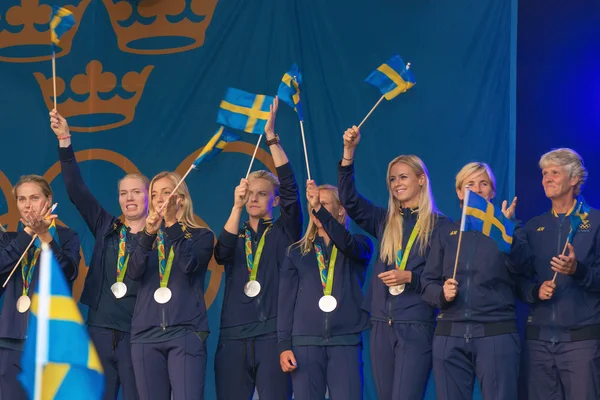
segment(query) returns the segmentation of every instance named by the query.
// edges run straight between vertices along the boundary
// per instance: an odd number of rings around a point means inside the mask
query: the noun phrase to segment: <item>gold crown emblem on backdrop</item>
[[[44,4],[40,5],[38,0],[21,0],[20,5],[10,7],[4,15],[0,16],[0,37],[0,61],[9,62],[37,62],[51,59],[51,53],[49,25],[51,13],[51,6]],[[77,6],[69,5],[64,7],[73,12],[76,24],[61,38],[56,57],[61,57],[70,53],[73,38],[77,32],[82,17],[91,0],[81,0]],[[32,55],[24,56],[21,48],[18,55],[12,56],[10,50],[15,47],[30,47]],[[46,27],[43,31],[37,30],[42,27]],[[5,30],[1,30],[4,25]]]
[[[215,11],[217,0],[141,0],[136,4],[118,0],[102,0],[109,14],[113,29],[117,36],[118,46],[121,51],[138,54],[171,54],[190,50],[203,45],[207,28]]]
[[[70,122],[70,130],[78,132],[97,132],[123,126],[133,121],[137,105],[144,89],[145,84],[154,66],[147,66],[140,72],[131,71],[126,73],[119,84],[114,73],[101,71],[103,67],[101,61],[93,60],[87,65],[85,74],[76,75],[70,82],[72,92],[77,95],[88,95],[85,101],[80,102],[72,98],[56,104],[62,115],[66,118],[81,116],[90,116],[95,114],[104,116],[109,115],[120,119],[115,122],[100,125],[88,124],[84,125]],[[44,100],[49,110],[53,109],[53,86],[52,77],[46,78],[43,73],[36,72],[34,75],[40,86]],[[123,98],[118,94],[105,100],[110,92],[114,91],[117,86],[133,95],[129,98]],[[57,76],[57,98],[65,92],[65,81]]]

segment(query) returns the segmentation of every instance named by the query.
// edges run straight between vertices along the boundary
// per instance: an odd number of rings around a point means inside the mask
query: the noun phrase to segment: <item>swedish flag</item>
[[[50,22],[51,40],[54,46],[58,45],[61,37],[65,33],[75,24],[75,20],[72,12],[65,8],[60,7],[56,6],[52,6],[52,12]]]
[[[365,80],[365,82],[379,89],[387,100],[391,100],[400,94],[405,92],[413,86],[416,82],[412,73],[399,55],[394,55],[388,60],[369,75]]]
[[[209,141],[204,147],[196,159],[193,163],[193,167],[195,168],[203,161],[209,161],[222,152],[222,151],[228,144],[236,141],[240,139],[238,136],[231,132],[224,129],[224,127],[220,127],[217,131]]]
[[[570,221],[571,229],[567,239],[568,243],[572,243],[574,237],[579,228],[583,221],[585,221],[590,212],[590,206],[586,202],[583,196],[579,196],[577,200],[575,205],[573,214],[570,215]]]
[[[22,357],[22,371],[19,378],[30,399],[34,398],[37,390],[42,399],[68,400],[101,399],[104,389],[104,376],[101,364],[93,344],[88,336],[86,328],[76,303],[73,299],[60,267],[48,245],[43,244],[40,265],[40,278],[32,300],[27,337]]]
[[[512,245],[515,222],[508,219],[488,201],[470,190],[466,190],[465,195],[461,225],[461,231],[478,231],[491,238],[496,242],[500,250],[509,254]]]
[[[275,99],[269,96],[253,94],[234,88],[228,88],[225,97],[221,102],[217,118],[217,123],[235,129],[254,134],[263,134],[265,125],[270,115],[269,107]]]
[[[289,71],[285,73],[278,89],[278,97],[296,111],[300,121],[304,121],[301,103],[300,100],[300,90],[299,88],[302,83],[302,76],[296,64],[293,64]]]

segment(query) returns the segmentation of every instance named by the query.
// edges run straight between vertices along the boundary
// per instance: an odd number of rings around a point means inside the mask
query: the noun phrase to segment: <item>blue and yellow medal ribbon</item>
[[[412,231],[406,246],[406,251],[403,251],[403,249],[400,249],[397,254],[395,265],[396,269],[401,270],[405,270],[410,253],[416,239],[418,235],[420,228],[419,224],[416,224]]]
[[[33,257],[30,264],[28,260],[29,256],[28,252],[25,253],[22,261],[21,266],[23,285],[22,296],[27,296],[28,295],[34,271],[41,252],[40,248],[36,248]]]
[[[173,263],[174,255],[173,247],[171,247],[167,261],[165,257],[164,233],[160,229],[157,234],[157,247],[158,253],[159,265],[160,287],[163,288],[167,287]]]
[[[267,234],[271,228],[271,226],[267,227],[262,236],[257,247],[255,256],[254,254],[253,256],[251,238],[251,234],[250,230],[248,226],[246,226],[245,231],[245,252],[247,265],[249,276],[249,281],[255,281],[257,276],[258,267],[264,246]]]
[[[127,229],[125,225],[123,225],[120,230],[119,237],[119,248],[117,262],[117,282],[123,282],[128,264],[129,258],[129,254],[125,258],[126,248],[126,237]],[[163,248],[164,251],[164,245]]]
[[[321,245],[315,243],[314,245],[318,266],[319,268],[321,281],[325,296],[331,295],[333,286],[335,264],[337,256],[337,249],[334,245],[332,252],[329,262],[328,270],[326,267],[323,252]]]

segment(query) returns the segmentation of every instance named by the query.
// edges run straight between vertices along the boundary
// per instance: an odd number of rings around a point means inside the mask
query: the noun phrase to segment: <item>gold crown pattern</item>
[[[50,5],[40,5],[38,0],[21,0],[20,6],[14,6],[8,9],[5,16],[0,15],[0,19],[5,19],[4,23],[18,28],[22,26],[18,33],[12,33],[7,30],[0,31],[0,49],[5,49],[20,46],[29,46],[36,45],[46,49],[43,55],[35,55],[28,57],[11,57],[4,55],[0,55],[0,61],[9,62],[31,62],[42,61],[51,59],[50,48],[50,30],[38,31],[35,26],[38,25],[48,25],[50,21],[51,9]],[[79,22],[91,0],[81,0],[77,6],[68,5],[64,7],[73,12],[76,22],[74,26],[61,37],[59,48],[61,50],[55,54],[57,58],[67,55],[71,51],[72,40],[79,28]]]
[[[130,99],[124,99],[117,94],[109,100],[102,100],[97,93],[108,93],[114,90],[117,85],[117,77],[112,73],[102,71],[102,65],[100,61],[94,60],[87,65],[85,74],[76,75],[71,81],[71,88],[74,93],[80,95],[90,94],[84,102],[78,102],[70,98],[57,105],[62,115],[66,118],[77,116],[97,114],[109,114],[121,116],[122,120],[116,122],[98,126],[70,126],[71,131],[82,132],[98,132],[123,126],[133,121],[136,108],[143,91],[146,82],[154,66],[146,66],[140,73],[132,71],[125,74],[122,79],[120,86],[125,90],[134,94]],[[40,86],[45,103],[50,111],[53,107],[53,86],[52,77],[46,78],[42,73],[36,72],[34,75]],[[56,80],[58,98],[65,90],[65,81],[58,76]]]
[[[126,173],[141,173],[135,164],[126,157],[116,152],[105,149],[89,149],[76,152],[75,156],[78,162],[93,161],[103,161],[111,163],[119,167]],[[12,192],[13,186],[4,173],[0,169],[0,190],[5,197],[9,212],[0,216],[0,225],[8,225],[8,231],[16,231],[20,218],[16,203],[13,199]],[[220,287],[223,268],[212,258],[209,264],[210,280],[204,298],[208,309],[215,299]],[[83,252],[79,267],[80,272],[73,289],[73,296],[77,302],[81,295],[88,267],[85,263]],[[242,153],[251,157],[254,151],[254,145],[246,142],[234,142],[225,148],[223,152]],[[256,155],[256,159],[262,162],[271,172],[276,173],[274,164],[270,154],[260,147]],[[184,159],[176,169],[179,174],[183,175],[195,159],[201,149],[197,149]],[[56,162],[42,175],[50,184],[61,172],[60,162]],[[195,215],[196,221],[203,226],[209,227],[199,216]],[[59,225],[66,226],[63,222],[58,221]],[[210,212],[210,204],[206,205]]]
[[[197,48],[203,45],[207,28],[215,11],[217,0],[149,0],[141,1],[136,5],[120,0],[103,0],[105,6],[108,11],[113,29],[117,35],[119,50],[126,52],[140,54],[169,54],[182,52]],[[159,38],[168,38],[172,40],[168,47],[158,48],[144,48],[141,43],[148,39],[156,39]],[[186,39],[187,44],[176,47],[175,39]]]

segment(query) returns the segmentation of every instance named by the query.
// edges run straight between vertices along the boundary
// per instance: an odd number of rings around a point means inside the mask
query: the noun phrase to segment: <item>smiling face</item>
[[[421,189],[425,179],[424,175],[418,176],[412,168],[407,164],[400,162],[398,162],[391,166],[388,178],[388,183],[389,189],[392,194],[402,205],[402,207],[411,208],[418,206]]]
[[[567,196],[571,198],[574,197],[574,191],[579,179],[578,177],[570,177],[568,171],[565,167],[553,164],[549,164],[544,168],[542,170],[542,184],[546,195],[549,199],[554,200]]]
[[[134,221],[146,218],[148,206],[148,192],[145,184],[141,179],[130,177],[125,177],[119,184],[119,203],[123,214],[126,220]]]

